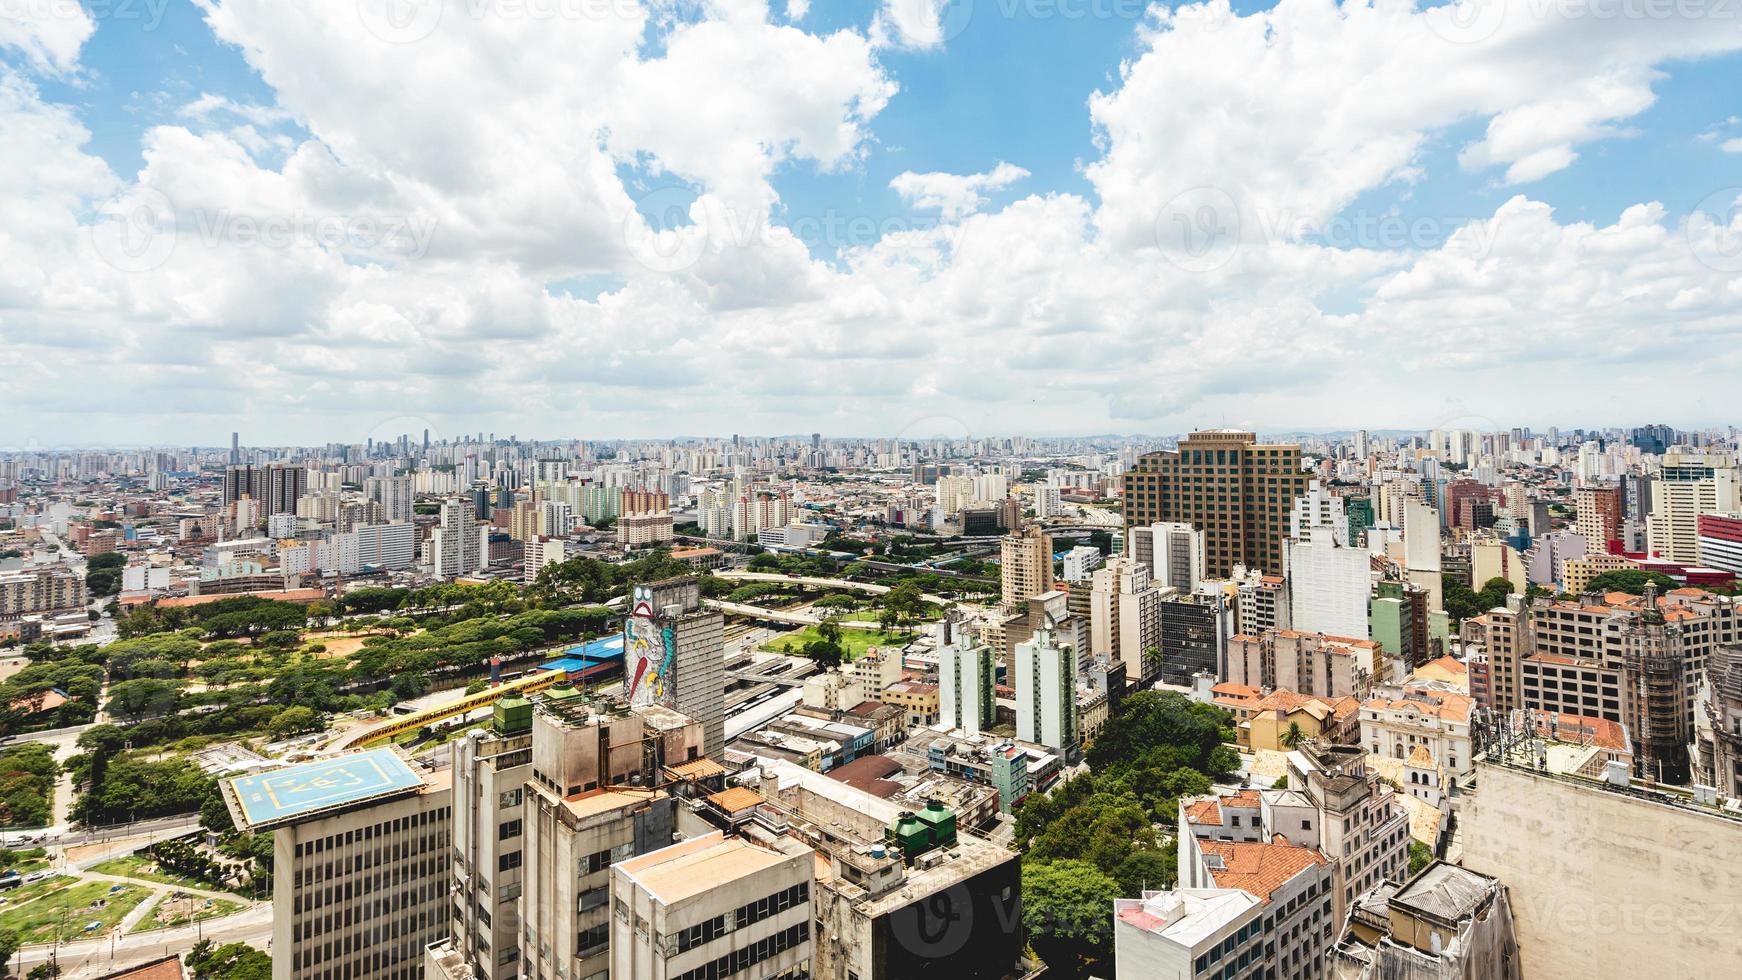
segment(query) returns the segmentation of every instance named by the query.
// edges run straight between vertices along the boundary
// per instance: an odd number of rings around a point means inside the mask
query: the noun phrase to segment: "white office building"
[[[992,647],[974,643],[967,638],[966,631],[959,631],[954,642],[942,646],[938,652],[940,724],[946,729],[955,729],[974,736],[991,727],[995,721],[994,682],[995,661]]]
[[[1368,611],[1372,577],[1371,558],[1366,550],[1347,547],[1337,541],[1334,529],[1326,524],[1307,527],[1305,538],[1285,541],[1285,565],[1289,588],[1292,627],[1297,630],[1357,639],[1367,639],[1370,635]]]
[[[1079,743],[1076,688],[1077,653],[1068,646],[1055,643],[1051,628],[1043,626],[1035,631],[1029,640],[1015,647],[1016,732],[1019,740],[1063,751],[1074,751]]]

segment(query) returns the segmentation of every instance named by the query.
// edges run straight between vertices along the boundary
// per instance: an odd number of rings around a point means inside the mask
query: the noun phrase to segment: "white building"
[[[945,729],[959,730],[971,736],[991,727],[995,721],[994,682],[995,660],[991,646],[976,644],[969,640],[965,630],[957,633],[955,642],[942,646],[938,652],[940,725]]]
[[[1063,560],[1063,577],[1065,581],[1075,583],[1087,582],[1094,571],[1102,566],[1104,557],[1097,547],[1078,545],[1068,551]]]
[[[788,854],[769,850],[715,831],[613,865],[611,875],[610,976],[644,980],[709,980],[743,975],[772,980],[798,980],[809,976],[813,955],[811,930],[814,919],[812,891],[816,873],[814,852],[803,850]]]
[[[436,578],[451,579],[471,575],[482,569],[488,561],[488,527],[476,524],[472,502],[457,498],[451,498],[441,503],[440,522],[428,540],[426,561]]]
[[[1350,543],[1348,522],[1342,497],[1328,493],[1318,480],[1309,481],[1308,492],[1294,501],[1290,516],[1290,538],[1305,540],[1307,531],[1315,527],[1325,527],[1332,530],[1334,542],[1347,547]]]
[[[390,522],[411,521],[413,517],[413,491],[412,478],[407,476],[371,477],[364,481],[364,492],[367,497],[381,505],[384,519]]]
[[[1420,687],[1381,690],[1362,704],[1360,711],[1361,744],[1369,753],[1407,761],[1417,748],[1424,748],[1435,763],[1453,778],[1462,779],[1473,772],[1474,764],[1470,728],[1470,714],[1474,701],[1465,694]]]
[[[347,568],[348,573],[370,568],[381,570],[397,570],[411,567],[416,561],[416,526],[407,522],[357,527],[349,536],[355,540],[355,565]],[[344,551],[342,545],[339,552],[342,564]]]
[[[1205,574],[1205,535],[1187,522],[1164,522],[1130,529],[1128,556],[1150,566],[1153,580],[1158,587],[1171,587],[1183,594],[1195,591]]]
[[[1347,547],[1337,541],[1335,529],[1324,524],[1307,527],[1304,538],[1285,540],[1285,573],[1288,578],[1292,629],[1366,640],[1370,635],[1368,608],[1372,582],[1371,559],[1366,550]]]
[[[1014,652],[1016,719],[1016,732],[1019,740],[1063,751],[1073,751],[1080,742],[1076,693],[1077,653],[1068,646],[1055,643],[1051,629],[1043,626],[1034,632],[1029,640],[1016,646]]]
[[[1161,644],[1161,604],[1164,593],[1152,585],[1150,565],[1129,558],[1115,558],[1093,573],[1091,589],[1091,651],[1094,656],[1117,658],[1124,662],[1129,680],[1134,683],[1144,679],[1144,653]]]
[[[563,539],[536,536],[524,543],[524,581],[528,583],[534,582],[545,567],[565,561],[565,543]]]

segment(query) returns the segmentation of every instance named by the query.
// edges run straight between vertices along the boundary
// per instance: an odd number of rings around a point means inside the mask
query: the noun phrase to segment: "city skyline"
[[[1258,9],[1075,2],[812,4],[374,0],[294,9],[261,0],[87,4],[47,0],[9,7],[0,37],[0,152],[35,165],[9,173],[0,328],[0,427],[9,443],[180,443],[214,415],[280,444],[307,430],[350,443],[403,414],[502,431],[589,432],[608,437],[714,429],[933,433],[941,418],[965,432],[1345,427],[1379,401],[1411,400],[1405,418],[1424,429],[1458,417],[1553,418],[1566,413],[1567,392],[1619,388],[1673,424],[1696,427],[1734,413],[1737,272],[1742,272],[1742,118],[1730,101],[1742,39],[1723,7],[1602,13],[1579,4],[1345,5],[1285,0]]]

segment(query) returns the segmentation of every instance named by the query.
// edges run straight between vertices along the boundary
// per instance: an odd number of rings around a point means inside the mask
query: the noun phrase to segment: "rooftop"
[[[1310,867],[1325,864],[1326,860],[1316,849],[1299,846],[1278,837],[1272,842],[1199,841],[1199,848],[1206,857],[1214,856],[1220,859],[1221,868],[1211,867],[1211,876],[1220,888],[1237,888],[1268,902],[1273,892]]]
[[[1170,892],[1148,893],[1140,900],[1115,901],[1115,921],[1158,936],[1189,949],[1193,949],[1261,904],[1259,900],[1247,892],[1230,889],[1180,889]]]
[[[254,831],[285,825],[336,809],[422,790],[427,784],[425,777],[414,770],[399,752],[391,746],[314,761],[261,773],[236,777],[225,784],[243,829]]]
[[[1449,924],[1455,924],[1473,915],[1495,890],[1498,884],[1497,879],[1457,866],[1434,861],[1398,889],[1389,901],[1393,904]]]
[[[721,885],[779,865],[789,860],[788,856],[750,844],[738,838],[726,838],[716,831],[618,863],[616,868],[636,882],[656,900],[667,906],[678,903]]]

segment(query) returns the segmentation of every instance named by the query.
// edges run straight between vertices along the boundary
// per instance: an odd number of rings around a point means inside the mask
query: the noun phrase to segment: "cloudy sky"
[[[0,0],[0,447],[81,443],[220,443],[237,427],[251,444],[346,442],[413,431],[600,437],[821,431],[830,434],[1173,432],[1200,425],[1302,428],[1730,423],[1742,412],[1742,60],[1742,5],[1729,0],[1475,0],[1424,8],[1407,1],[1165,4],[1094,0]]]

